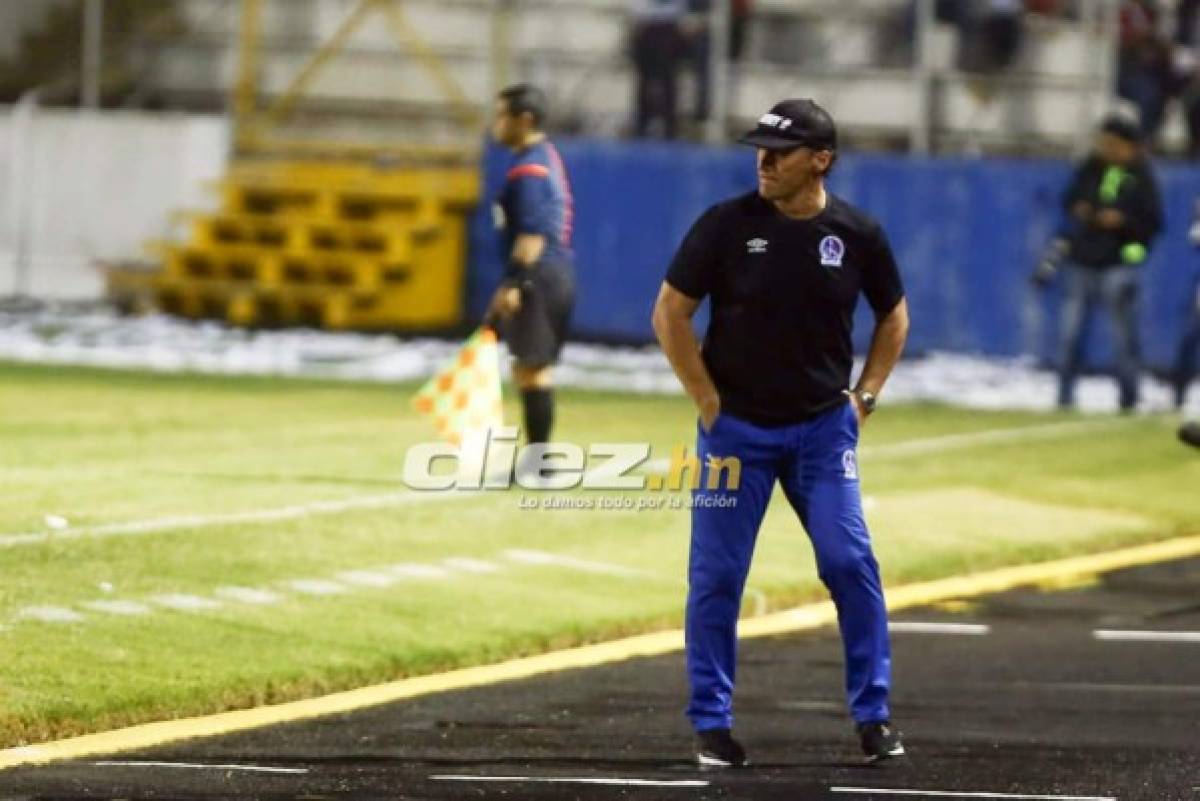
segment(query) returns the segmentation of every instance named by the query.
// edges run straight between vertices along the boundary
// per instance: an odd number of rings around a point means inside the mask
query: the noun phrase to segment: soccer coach
[[[777,479],[811,539],[820,576],[836,604],[844,648],[848,702],[863,750],[870,762],[905,753],[889,712],[890,665],[887,614],[877,565],[862,512],[855,451],[861,427],[901,353],[908,331],[908,312],[898,268],[880,225],[823,186],[837,156],[837,134],[831,115],[809,99],[780,101],[740,142],[757,148],[758,190],[713,206],[691,228],[672,262],[654,307],[653,325],[668,360],[699,411],[697,454],[702,466],[712,457],[741,459],[741,478],[734,505],[704,502],[707,496],[733,492],[700,485],[693,503],[686,624],[686,662],[691,691],[688,715],[697,734],[697,759],[703,766],[738,767],[746,764],[745,751],[731,735],[738,613],[755,541]],[[861,291],[872,307],[877,323],[860,381],[851,389],[853,313]],[[711,319],[701,348],[690,320],[704,297],[711,299]]]

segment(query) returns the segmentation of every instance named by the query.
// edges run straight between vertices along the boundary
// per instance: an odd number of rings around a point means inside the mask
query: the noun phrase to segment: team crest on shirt
[[[820,262],[822,266],[829,267],[842,267],[845,251],[845,246],[840,237],[834,235],[830,235],[823,238],[819,245]]]
[[[751,254],[759,254],[766,253],[769,244],[768,240],[760,237],[756,237],[747,241],[747,252]]]

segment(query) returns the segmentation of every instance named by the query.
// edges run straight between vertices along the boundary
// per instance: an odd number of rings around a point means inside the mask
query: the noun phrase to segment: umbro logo
[[[747,253],[756,254],[766,253],[769,244],[768,240],[761,238],[754,238],[747,241]]]

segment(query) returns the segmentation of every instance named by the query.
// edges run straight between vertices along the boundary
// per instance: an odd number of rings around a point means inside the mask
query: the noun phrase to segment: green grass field
[[[150,375],[80,369],[0,365],[0,726],[0,745],[13,745],[138,722],[278,701],[678,624],[681,620],[687,543],[686,510],[629,512],[521,510],[522,489],[435,500],[414,497],[398,481],[407,445],[430,438],[431,429],[407,407],[413,387],[283,380]],[[1170,418],[1102,418],[1086,429],[1061,427],[1083,418],[886,405],[865,431],[861,461],[870,522],[889,584],[1094,551],[1200,531],[1200,459],[1174,442]],[[692,437],[695,419],[685,399],[562,391],[557,439],[579,442],[651,441],[656,457]],[[808,545],[787,504],[777,496],[760,539],[747,604],[772,607],[822,597]],[[170,609],[158,596],[181,593],[220,604],[203,610]],[[505,555],[511,549],[534,550],[582,562],[530,564]],[[14,536],[47,531],[47,515],[65,518],[69,526],[48,540],[21,542]],[[340,594],[314,594],[293,586],[294,580],[336,581]],[[988,440],[933,437],[1034,428],[1045,430]],[[228,587],[259,589],[258,604],[230,597]],[[88,606],[96,602],[134,602],[120,614]],[[48,607],[80,616],[71,622],[44,620]],[[89,527],[101,527],[88,536],[62,536]],[[157,521],[140,532],[125,523]]]

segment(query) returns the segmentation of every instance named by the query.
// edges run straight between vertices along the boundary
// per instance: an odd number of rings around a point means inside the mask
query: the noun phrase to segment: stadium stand
[[[184,243],[158,242],[165,267],[157,271],[113,270],[109,277],[109,294],[125,309],[152,306],[183,317],[221,319],[236,325],[307,325],[333,329],[389,329],[430,330],[455,326],[462,316],[467,215],[478,197],[478,181],[473,171],[458,169],[412,169],[380,170],[366,164],[287,161],[249,161],[235,165],[219,188],[223,201],[217,214],[190,214],[192,236]]]
[[[823,97],[853,142],[906,145],[926,101],[930,105],[934,145],[941,149],[1020,150],[1024,152],[1069,152],[1111,95],[1113,50],[1099,18],[1101,4],[1084,4],[1080,19],[1040,14],[1027,15],[1023,45],[1010,69],[987,76],[960,70],[956,64],[957,29],[943,22],[931,29],[932,61],[917,71],[893,33],[909,11],[909,0],[855,0],[851,2],[758,0],[744,58],[735,75],[729,128],[739,129],[780,93]],[[623,135],[630,125],[633,73],[627,54],[627,0],[525,0],[498,4],[488,0],[405,0],[405,14],[470,98],[485,98],[508,78],[532,80],[546,86],[555,102],[557,129],[601,136]],[[297,125],[336,137],[375,124],[385,135],[399,132],[427,140],[469,142],[479,132],[464,131],[436,85],[426,79],[418,62],[398,58],[385,19],[365,23],[337,60],[311,86]],[[141,39],[142,61],[156,64],[144,91],[166,106],[211,109],[223,106],[236,59],[237,4],[229,0],[185,0],[186,35]],[[281,92],[317,42],[333,36],[353,5],[343,0],[270,0],[264,7],[261,89],[266,97]],[[497,20],[497,8],[510,10],[502,25]]]
[[[176,0],[168,21],[152,12],[127,17],[123,34],[106,38],[105,63],[121,65],[120,80],[111,82],[104,105],[194,111],[233,110],[236,123],[230,171],[220,186],[215,211],[185,213],[189,233],[179,240],[154,243],[161,271],[114,270],[109,276],[110,294],[125,308],[153,307],[246,325],[314,324],[338,328],[444,329],[464,320],[467,217],[480,192],[476,163],[489,97],[510,80],[533,80],[550,90],[554,132],[604,138],[627,135],[632,117],[633,71],[628,55],[628,0],[207,0]],[[782,94],[820,97],[839,120],[848,149],[1060,154],[1077,150],[1112,96],[1115,31],[1100,24],[1099,4],[1081,4],[1082,16],[1027,15],[1020,51],[1003,70],[980,73],[960,69],[956,27],[943,21],[926,29],[929,48],[911,48],[912,0],[756,0],[745,53],[733,70],[726,132],[741,129]],[[45,17],[22,17],[28,41],[77,40],[78,20],[47,0]],[[257,36],[246,37],[246,8],[258,8]],[[109,9],[151,7],[113,0]]]
[[[119,267],[108,272],[108,295],[125,309],[152,307],[190,318],[217,318],[235,325],[311,325],[331,329],[445,330],[459,324],[464,313],[467,217],[479,198],[478,175],[467,147],[408,138],[374,139],[361,130],[348,135],[297,136],[293,109],[304,106],[316,82],[341,64],[347,42],[371,25],[384,24],[396,44],[423,70],[422,82],[435,86],[462,127],[477,137],[481,119],[477,110],[466,106],[465,94],[396,3],[363,0],[289,74],[287,85],[261,102],[262,30],[280,31],[262,12],[286,7],[258,2],[242,3],[237,73],[233,82],[234,159],[228,176],[220,183],[221,207],[215,214],[192,214],[189,241],[156,243],[164,266],[151,272]],[[311,135],[311,123],[299,127]]]

